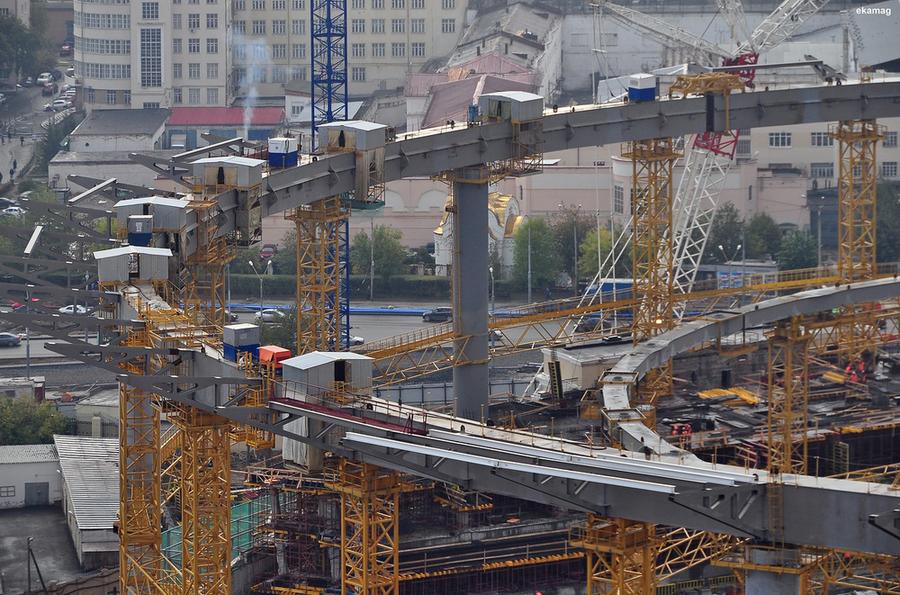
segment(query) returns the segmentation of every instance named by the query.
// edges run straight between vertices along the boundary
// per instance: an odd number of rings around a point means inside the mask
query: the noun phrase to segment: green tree
[[[531,218],[523,224],[516,230],[514,238],[515,242],[514,255],[513,279],[518,287],[526,288],[528,284],[529,230],[531,238],[531,257],[532,287],[535,289],[552,287],[560,270],[560,260],[556,241],[547,222],[542,218]]]
[[[900,193],[895,185],[888,183],[880,183],[877,190],[876,212],[876,228],[877,250],[876,258],[880,262],[891,262],[900,260]]]
[[[817,244],[815,238],[807,232],[791,232],[782,239],[777,261],[779,270],[787,270],[800,269],[814,267],[817,265]]]
[[[63,433],[67,430],[68,421],[55,407],[46,402],[39,403],[29,397],[22,397],[14,399],[0,399],[0,445],[15,445],[22,444],[51,443],[53,435]]]
[[[770,259],[779,253],[782,233],[775,221],[767,213],[758,213],[751,218],[746,227],[746,254],[748,258],[759,259]]]
[[[285,274],[292,275],[296,274],[297,258],[296,238],[297,239],[296,229],[290,229],[283,237],[278,246],[277,252],[272,259],[274,274]]]
[[[598,231],[593,228],[580,243],[579,252],[579,261],[578,265],[580,277],[585,278],[593,277],[598,272]],[[599,246],[600,258],[605,261],[611,250],[611,239],[609,230],[605,229],[601,229],[599,233]]]
[[[574,279],[575,253],[575,233],[580,247],[581,239],[586,237],[596,226],[596,220],[594,215],[576,206],[563,206],[551,217],[549,225],[556,245],[556,250],[559,256],[559,267]]]
[[[275,345],[293,350],[296,346],[296,332],[297,312],[296,308],[292,308],[282,317],[276,322],[263,324],[261,330],[261,340],[263,345]]]
[[[407,252],[401,242],[402,235],[400,231],[380,224],[374,231],[374,250],[375,274],[385,280],[402,273],[404,269]],[[372,250],[369,236],[361,230],[353,239],[351,246],[351,271],[356,274],[368,274]]]
[[[69,115],[60,122],[49,126],[46,133],[38,143],[36,154],[36,166],[39,173],[46,174],[48,170],[48,165],[53,158],[60,150],[62,144],[70,133],[71,133],[81,120],[74,115]]]
[[[737,248],[741,243],[744,232],[744,223],[737,209],[732,202],[728,202],[718,208],[711,226],[707,242],[702,259],[704,263],[722,263],[736,254]]]

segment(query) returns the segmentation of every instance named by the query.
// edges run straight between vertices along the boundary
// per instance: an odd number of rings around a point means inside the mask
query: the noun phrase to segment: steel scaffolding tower
[[[310,0],[311,45],[311,151],[315,151],[317,129],[320,124],[347,119],[348,115],[347,39],[346,0]]]
[[[774,474],[806,474],[808,441],[807,436],[809,384],[808,365],[808,350],[810,337],[798,316],[778,324],[769,338],[768,345],[768,472]]]

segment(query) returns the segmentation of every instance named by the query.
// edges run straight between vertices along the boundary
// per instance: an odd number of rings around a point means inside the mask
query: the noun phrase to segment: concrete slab
[[[29,508],[0,510],[0,571],[3,575],[2,582],[5,592],[14,594],[24,592],[27,586],[27,567],[25,563],[28,537],[33,537],[32,547],[45,583],[67,581],[82,575],[66,524],[64,515],[60,507],[33,507]],[[40,582],[32,565],[32,590],[40,589]]]

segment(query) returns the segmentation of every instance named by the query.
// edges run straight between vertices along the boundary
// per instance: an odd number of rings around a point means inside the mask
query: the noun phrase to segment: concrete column
[[[750,560],[756,567],[752,570],[747,570],[746,574],[745,595],[802,595],[805,591],[800,589],[803,581],[801,574],[799,551],[790,550],[750,549],[749,554]]]
[[[454,347],[461,362],[453,369],[453,380],[456,415],[476,420],[481,420],[482,407],[487,405],[489,393],[488,289],[489,265],[488,242],[488,182],[487,169],[482,166],[456,170],[453,185],[453,202],[452,223],[454,252],[452,262],[453,323],[455,332],[466,339],[456,340]]]

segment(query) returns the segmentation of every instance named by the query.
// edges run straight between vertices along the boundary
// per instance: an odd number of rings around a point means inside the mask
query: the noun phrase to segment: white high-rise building
[[[229,83],[231,74],[229,45],[230,33],[230,0],[172,0],[154,1],[104,0],[74,0],[75,68],[84,85],[83,100],[86,109],[130,106],[136,108],[188,105],[226,106],[230,102]]]

